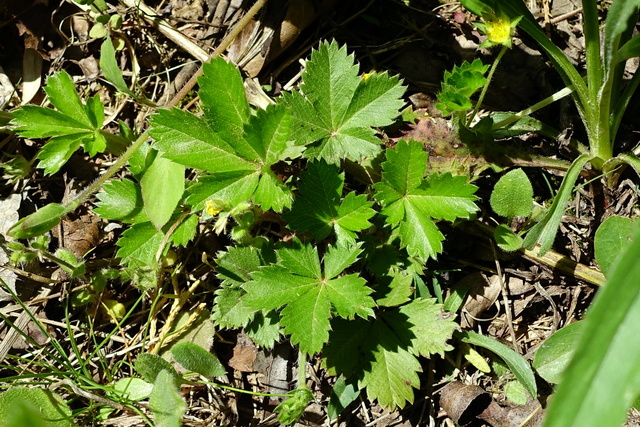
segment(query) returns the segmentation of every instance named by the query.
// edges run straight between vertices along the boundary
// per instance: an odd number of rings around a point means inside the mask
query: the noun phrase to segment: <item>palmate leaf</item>
[[[330,326],[329,322],[334,313],[343,318],[352,318],[356,315],[365,318],[374,314],[371,308],[376,304],[369,295],[373,291],[366,286],[366,281],[356,274],[338,276],[356,260],[361,251],[358,246],[344,247],[329,247],[324,257],[324,274],[316,247],[296,241],[291,248],[284,248],[277,251],[278,264],[264,267],[251,274],[252,281],[243,286],[247,294],[243,299],[246,305],[258,310],[282,309],[280,322],[285,328],[285,332],[291,335],[291,342],[300,345],[300,350],[310,355],[320,351],[328,338]]]
[[[250,199],[263,208],[280,211],[291,205],[292,196],[290,191],[271,170],[272,165],[288,157],[293,152],[288,148],[292,121],[289,111],[282,105],[272,105],[251,116],[239,72],[234,65],[218,57],[205,65],[204,75],[200,80],[205,117],[199,117],[179,109],[161,110],[152,118],[150,134],[155,140],[155,147],[161,151],[163,156],[177,163],[210,173],[200,178],[196,188],[190,189],[187,202],[200,210],[208,200],[223,201],[231,206]]]
[[[444,219],[450,221],[460,218],[467,218],[478,209],[474,202],[476,187],[466,182],[466,177],[447,174],[430,176],[425,180],[427,154],[423,151],[421,143],[413,141],[399,141],[395,150],[386,149],[387,160],[383,164],[382,180],[374,185],[377,192],[374,196],[383,206],[382,214],[386,216],[386,221],[393,229],[398,231],[402,244],[411,256],[415,256],[423,260],[435,256],[442,251],[443,236],[436,226],[434,219]]]
[[[393,409],[408,402],[413,402],[413,388],[418,388],[420,384],[418,373],[422,371],[417,356],[428,357],[436,353],[441,354],[452,348],[447,344],[457,326],[451,317],[442,313],[441,306],[432,299],[418,299],[382,314],[372,321],[358,319],[351,321],[336,319],[331,322],[332,329],[328,341],[323,350],[327,366],[333,374],[343,374],[348,381],[358,381],[359,388],[366,388],[369,399],[378,401],[381,405]]]
[[[29,138],[51,138],[37,156],[40,161],[38,166],[44,169],[46,174],[54,174],[65,164],[73,153],[82,145],[85,151],[94,156],[99,152],[104,151],[107,145],[106,139],[100,132],[104,117],[103,105],[97,95],[88,99],[84,106],[75,90],[75,86],[71,78],[66,72],[62,71],[49,77],[45,89],[51,103],[57,110],[31,105],[27,105],[14,112],[14,118],[12,124],[17,125],[16,130],[21,136]]]
[[[328,236],[330,232],[334,229],[339,244],[348,243],[355,243],[355,233],[371,226],[369,219],[373,217],[375,212],[372,208],[372,203],[368,201],[366,195],[356,195],[354,191],[350,193],[341,201],[342,191],[344,183],[344,174],[339,174],[339,169],[337,165],[328,164],[322,161],[308,163],[307,170],[302,173],[302,177],[299,185],[300,195],[295,198],[291,211],[282,216],[290,222],[290,227],[300,232],[309,232],[316,240],[321,240]]]
[[[302,78],[301,92],[285,93],[281,101],[291,108],[293,116],[293,135],[297,144],[302,145],[310,144],[304,155],[308,158],[325,160],[329,163],[337,163],[346,158],[358,161],[363,157],[375,156],[380,150],[380,143],[372,127],[390,125],[404,103],[400,98],[406,89],[397,77],[390,77],[386,73],[358,76],[358,68],[354,63],[353,55],[348,55],[345,47],[340,48],[336,42],[324,42],[312,54]]]

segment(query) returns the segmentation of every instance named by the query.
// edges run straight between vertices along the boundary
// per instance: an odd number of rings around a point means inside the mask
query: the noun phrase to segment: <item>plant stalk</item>
[[[474,109],[466,124],[468,128],[477,114],[482,104],[493,76],[501,59],[508,50],[508,46],[503,46],[501,50],[496,58],[493,63],[490,69],[487,77],[487,81],[482,90],[478,100]]]

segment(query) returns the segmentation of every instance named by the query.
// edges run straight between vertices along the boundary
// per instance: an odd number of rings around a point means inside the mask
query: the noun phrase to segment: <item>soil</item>
[[[445,71],[462,61],[478,58],[489,64],[497,51],[477,48],[483,39],[473,25],[474,17],[453,1],[409,0],[371,0],[356,2],[272,0],[254,24],[275,29],[256,41],[242,34],[228,52],[272,97],[298,83],[301,61],[320,40],[336,39],[354,53],[362,71],[387,71],[401,76],[409,87],[405,101],[424,118],[379,132],[386,144],[410,137],[425,143],[433,169],[459,166],[479,186],[479,223],[494,226],[500,221],[486,201],[500,174],[494,166],[500,162],[481,153],[461,152],[463,145],[433,104]],[[441,225],[447,242],[443,256],[426,264],[445,297],[458,287],[469,286],[469,294],[458,317],[462,328],[474,330],[504,343],[530,360],[544,340],[557,330],[582,318],[599,286],[542,261],[496,250],[485,230],[472,224]],[[46,77],[61,69],[69,72],[82,95],[98,94],[107,107],[108,128],[116,130],[118,119],[134,128],[147,120],[151,110],[121,99],[102,77],[99,65],[101,39],[92,38],[93,19],[70,0],[8,0],[0,3],[0,107],[10,111],[22,103],[41,104],[45,98],[43,87]],[[452,426],[463,415],[474,425],[511,426],[540,424],[541,414],[552,389],[541,381],[540,399],[519,406],[506,398],[505,386],[513,377],[482,373],[457,355],[459,349],[450,353],[456,360],[424,360],[423,387],[416,391],[414,402],[401,410],[389,411],[363,399],[349,406],[337,421],[327,420],[326,405],[333,380],[316,361],[309,366],[308,378],[318,401],[308,407],[300,425],[363,426]],[[139,17],[134,9],[122,3],[109,2],[109,14],[123,16],[121,31],[135,47],[136,64],[132,63],[126,50],[117,54],[126,79],[135,71],[140,86],[153,101],[162,104],[173,97],[195,72],[199,54],[188,49],[194,45],[209,56],[252,2],[204,0],[148,0],[147,5],[188,40],[181,44]],[[638,217],[637,177],[624,173],[612,189],[597,182],[576,192],[554,245],[555,252],[596,271],[592,242],[597,225],[609,215]],[[295,375],[296,351],[286,342],[270,352],[259,349],[241,332],[212,330],[213,348],[228,369],[227,382],[234,387],[263,392],[286,392]],[[517,33],[512,50],[502,60],[483,106],[485,110],[519,111],[562,88],[561,80],[531,39]],[[48,203],[64,200],[91,183],[115,159],[110,154],[92,158],[78,152],[57,175],[47,176],[35,168],[24,178],[0,186],[1,224],[8,224]],[[279,425],[272,411],[280,401],[203,387],[182,390],[189,406],[183,425]],[[66,336],[64,298],[85,285],[65,277],[53,263],[44,260],[25,264],[21,274],[0,273],[24,301],[29,301],[54,335]],[[93,270],[117,264],[115,243],[121,230],[97,217],[87,205],[70,214],[52,234],[51,248],[63,247],[84,258]],[[584,45],[579,14],[571,15],[579,6],[578,0],[541,1],[534,12],[570,59],[580,66],[584,61]],[[538,113],[536,117],[567,135],[585,139],[570,101],[562,101]],[[573,154],[560,139],[551,139],[531,134],[499,143],[569,161]],[[18,154],[32,160],[45,141],[23,139],[11,134],[0,134],[3,164]],[[556,188],[563,173],[551,168],[525,168],[539,202],[550,199],[549,187]],[[200,236],[185,257],[192,263],[194,272],[208,269],[198,253],[214,254],[225,244],[211,234]],[[119,341],[114,339],[105,350],[129,362],[135,359],[135,332],[123,331]],[[108,285],[102,299],[115,297],[129,306],[141,293],[128,285]],[[137,414],[118,411],[102,425],[128,426],[145,425]],[[621,141],[628,147],[637,143],[638,122],[630,119],[623,124]],[[107,313],[96,305],[91,313],[96,331],[108,331],[113,326]],[[200,302],[211,303],[214,284],[209,282],[184,308],[192,311]],[[4,315],[18,315],[21,310],[5,291],[0,297]],[[140,328],[153,308],[147,299],[129,327]],[[69,312],[71,323],[80,330],[87,308]],[[25,354],[30,345],[17,338],[10,353]],[[64,285],[48,288],[33,278],[61,280]],[[170,303],[157,311],[158,330],[168,314]],[[40,343],[37,328],[25,327],[28,335]],[[95,381],[109,382],[96,367]],[[452,384],[471,388],[452,392]],[[2,335],[9,337],[9,328],[3,323]],[[633,107],[628,117],[638,117]],[[558,23],[552,19],[569,14]],[[499,166],[509,169],[511,160]],[[0,375],[11,375],[6,367]]]

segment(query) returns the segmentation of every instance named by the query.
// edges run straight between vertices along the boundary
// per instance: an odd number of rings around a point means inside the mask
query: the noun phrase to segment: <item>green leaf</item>
[[[345,47],[340,48],[336,42],[323,42],[312,54],[302,78],[301,92],[286,93],[281,100],[292,109],[294,137],[298,145],[313,143],[304,154],[307,158],[323,159],[330,163],[337,163],[346,158],[357,161],[364,157],[375,156],[380,150],[380,143],[371,127],[390,125],[403,104],[401,97],[405,89],[397,77],[389,77],[386,73],[378,74],[369,74],[358,78],[358,68],[354,63],[353,55],[348,55]]]
[[[340,376],[336,381],[332,389],[328,406],[327,407],[327,413],[330,420],[335,420],[340,414],[345,409],[360,396],[360,391],[354,383],[349,383],[346,381],[344,376]]]
[[[194,343],[185,341],[176,344],[171,347],[171,353],[175,361],[187,370],[198,373],[206,377],[211,378],[221,376],[226,374],[226,370],[220,362],[218,358],[202,347]]]
[[[51,138],[55,146],[49,147],[49,142],[37,156],[41,161],[39,167],[44,168],[47,174],[52,174],[58,171],[82,142],[85,150],[92,156],[106,149],[106,140],[100,131],[104,117],[103,106],[97,95],[87,99],[87,106],[83,105],[77,93],[71,77],[65,72],[59,72],[48,78],[45,89],[52,103],[58,110],[30,105],[26,105],[13,113],[12,124],[16,125],[16,132],[27,138]]]
[[[616,56],[623,34],[628,31],[630,26],[634,26],[638,17],[638,10],[640,7],[640,0],[631,0],[619,1],[613,1],[607,12],[607,17],[605,22],[604,37],[604,64],[606,72],[615,64]]]
[[[412,276],[397,272],[391,278],[385,276],[384,280],[379,283],[379,289],[377,289],[377,293],[383,296],[376,298],[376,303],[380,306],[394,307],[403,304],[408,301],[413,292],[412,286],[413,280]]]
[[[321,160],[317,162],[309,162],[306,169],[302,174],[299,186],[300,195],[295,198],[291,211],[282,216],[290,222],[290,227],[301,232],[309,232],[316,240],[321,240],[328,236],[332,229],[335,230],[339,243],[355,243],[355,232],[371,227],[369,220],[375,213],[365,195],[356,196],[353,192],[348,194],[344,201],[340,202],[344,181],[344,174],[339,174],[338,166],[329,164]]]
[[[201,209],[208,200],[225,200],[230,206],[251,199],[265,210],[281,211],[291,205],[292,196],[290,189],[281,182],[271,169],[272,165],[287,158],[291,123],[291,117],[286,107],[271,105],[265,110],[259,110],[255,116],[247,117],[240,109],[229,112],[232,122],[222,125],[218,117],[199,118],[189,113],[176,109],[170,111],[162,110],[152,118],[151,136],[156,140],[155,146],[162,151],[164,157],[183,165],[208,171],[212,174],[202,178],[199,184],[190,189],[188,203]],[[210,95],[209,114],[214,114],[236,95],[223,91],[227,98],[215,101],[214,90]],[[248,121],[243,125],[244,134],[239,131],[240,119]]]
[[[140,181],[141,190],[145,211],[148,217],[157,229],[161,229],[169,220],[182,197],[185,187],[184,166],[173,162],[158,155],[145,172]]]
[[[435,256],[442,251],[442,241],[444,237],[435,225],[434,218],[452,221],[458,218],[469,218],[471,213],[477,211],[474,194],[476,187],[466,182],[466,178],[460,176],[456,177],[449,174],[431,176],[426,181],[424,178],[427,156],[420,143],[413,141],[399,141],[395,150],[387,149],[387,159],[382,165],[382,180],[373,186],[377,192],[374,196],[383,206],[382,214],[386,216],[386,221],[394,230],[398,230],[401,240],[401,246],[407,248],[408,253],[423,260]]]
[[[629,243],[633,228],[633,220],[623,217],[613,216],[606,219],[598,228],[595,234],[594,243],[594,249],[596,261],[606,277],[609,277],[614,263]]]
[[[66,402],[58,395],[50,391],[39,388],[16,387],[12,387],[0,394],[0,421],[3,426],[16,427],[34,426],[53,427],[72,427],[76,425],[73,421],[72,413]],[[23,420],[28,420],[28,424],[21,424]]]
[[[116,61],[115,50],[110,36],[108,34],[101,46],[100,53],[100,68],[102,71],[104,76],[117,90],[130,96],[135,97],[135,95],[128,87],[123,78],[122,72]]]
[[[507,365],[516,377],[533,397],[537,397],[537,387],[534,374],[528,362],[520,355],[513,350],[501,343],[493,339],[473,332],[464,331],[455,333],[460,340],[468,344],[480,346],[491,351],[500,357]]]
[[[20,220],[7,231],[7,235],[15,239],[19,239],[35,237],[45,233],[60,223],[62,216],[68,212],[67,208],[57,203],[51,203],[41,208],[37,211]]]
[[[119,220],[127,222],[131,221],[143,210],[143,203],[141,190],[139,185],[128,179],[122,180],[115,180],[108,183],[103,186],[102,191],[97,194],[98,201],[94,212],[101,216],[102,218],[112,220]]]
[[[147,353],[140,353],[135,362],[135,369],[148,383],[155,383],[161,372],[168,373],[171,377],[173,386],[178,385],[182,382],[181,378],[173,367],[170,362],[155,354]]]
[[[133,224],[131,227],[124,231],[121,237],[117,242],[119,249],[116,255],[120,258],[123,263],[132,266],[149,266],[156,263],[155,258],[157,252],[164,237],[164,233],[160,230],[156,229],[151,222]]]
[[[149,397],[153,387],[152,384],[139,378],[131,377],[126,377],[114,382],[113,387],[117,394],[131,401],[139,401]]]
[[[247,306],[244,302],[243,296],[247,293],[239,286],[251,280],[250,274],[258,270],[261,266],[266,265],[271,261],[269,254],[252,247],[231,247],[216,259],[218,279],[222,280],[222,287],[216,290],[212,318],[218,325],[224,328],[233,328],[247,326],[249,322],[257,316],[256,310]],[[253,325],[254,329],[261,327],[261,323]]]
[[[582,335],[576,346],[574,355],[563,375],[554,397],[549,404],[545,425],[549,427],[577,425],[586,427],[608,425],[623,425],[628,408],[635,402],[640,388],[640,342],[637,338],[637,328],[640,321],[640,288],[638,280],[640,276],[640,227],[634,226],[632,241],[626,248],[611,272],[607,285],[601,288],[585,317]]]
[[[374,320],[360,320],[348,321],[337,319],[331,322],[332,329],[329,340],[323,350],[329,371],[344,375],[347,381],[358,381],[358,388],[366,388],[368,398],[372,400],[377,399],[382,406],[392,409],[413,401],[413,389],[421,386],[418,374],[421,370],[421,366],[416,356],[421,355],[427,357],[435,353],[441,353],[451,348],[446,342],[450,337],[457,326],[450,315],[442,313],[441,306],[433,300],[420,299],[381,314]]]
[[[314,399],[313,393],[308,388],[299,388],[288,393],[287,399],[285,400],[275,408],[275,412],[278,413],[278,421],[284,425],[289,425],[294,423],[301,417],[309,403]]]
[[[551,206],[540,222],[535,225],[527,234],[524,240],[524,247],[531,250],[538,244],[540,244],[539,255],[546,253],[552,246],[560,223],[568,201],[573,191],[574,185],[582,169],[589,160],[589,154],[583,154],[574,160],[567,171],[559,190],[555,197]]]
[[[537,373],[548,382],[556,384],[560,382],[564,371],[574,353],[584,327],[584,322],[580,321],[566,326],[556,332],[544,341],[544,342],[536,352],[533,362],[533,366]]]
[[[500,224],[495,228],[494,233],[494,238],[498,247],[502,250],[506,252],[513,252],[518,250],[522,247],[523,243],[523,239],[519,236],[514,233],[510,228],[503,224]]]
[[[455,66],[451,72],[445,71],[442,84],[442,91],[438,96],[439,101],[436,106],[445,116],[457,111],[468,111],[473,107],[470,98],[474,93],[485,85],[488,80],[484,77],[490,65],[484,65],[480,59],[476,59],[471,63],[465,61],[459,66]]]
[[[158,374],[149,398],[149,407],[154,415],[155,426],[160,427],[180,427],[182,416],[187,408],[186,404],[173,380],[172,374],[168,371],[163,369]]]
[[[157,114],[152,117],[150,134],[155,140],[155,147],[162,151],[164,157],[186,166],[216,173],[242,171],[249,171],[255,169],[250,162],[242,158],[228,142],[223,140],[211,123],[190,113],[177,109],[170,110],[159,110]]]
[[[257,310],[271,310],[283,307],[281,314],[281,323],[285,328],[285,333],[290,334],[292,343],[300,345],[300,350],[310,355],[319,351],[327,340],[330,327],[329,321],[334,312],[341,317],[348,318],[355,316],[367,317],[373,314],[372,308],[375,304],[370,295],[371,289],[366,286],[365,280],[353,274],[333,278],[354,261],[360,251],[358,247],[344,248],[329,247],[325,259],[325,273],[322,275],[317,249],[307,244],[297,243],[291,248],[284,248],[277,251],[278,265],[265,266],[251,275],[252,281],[243,286],[247,294],[243,299],[246,305]]]
[[[89,118],[80,98],[76,92],[74,83],[69,74],[63,71],[51,75],[47,78],[45,90],[52,104],[65,116],[84,125],[87,129],[91,129],[96,126]]]
[[[40,151],[37,156],[40,161],[37,167],[44,169],[45,175],[53,175],[69,160],[71,156],[80,146],[83,142],[86,135],[82,134],[79,135],[75,134],[51,138],[50,140]]]
[[[499,215],[509,218],[513,218],[517,216],[530,216],[533,206],[533,188],[528,178],[522,169],[518,168],[511,171],[502,176],[495,186],[491,194],[490,201],[493,210]]]
[[[243,127],[249,121],[250,112],[249,105],[246,98],[242,78],[238,69],[234,64],[226,61],[222,57],[218,57],[203,65],[203,75],[197,79],[201,89],[199,93],[207,116],[215,132],[225,141],[242,141]]]
[[[248,336],[259,346],[265,349],[272,349],[276,343],[281,342],[281,329],[279,321],[281,316],[274,310],[264,313],[262,311],[256,312],[252,310],[254,314],[253,319],[248,323],[244,329]]]

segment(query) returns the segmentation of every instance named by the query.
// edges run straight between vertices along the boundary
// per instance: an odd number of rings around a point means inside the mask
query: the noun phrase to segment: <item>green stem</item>
[[[549,105],[554,102],[563,98],[572,93],[574,90],[573,85],[568,87],[564,88],[548,97],[542,100],[530,107],[517,113],[502,121],[498,123],[493,125],[492,130],[500,129],[509,125]]]
[[[298,382],[297,387],[298,389],[302,388],[306,388],[306,360],[307,362],[306,354],[299,349],[298,356],[298,371],[297,380]]]
[[[503,46],[500,52],[494,61],[490,69],[487,77],[487,81],[482,90],[478,100],[474,109],[466,124],[468,128],[477,114],[481,106],[487,92],[489,85],[500,61],[508,49],[508,46]]]

